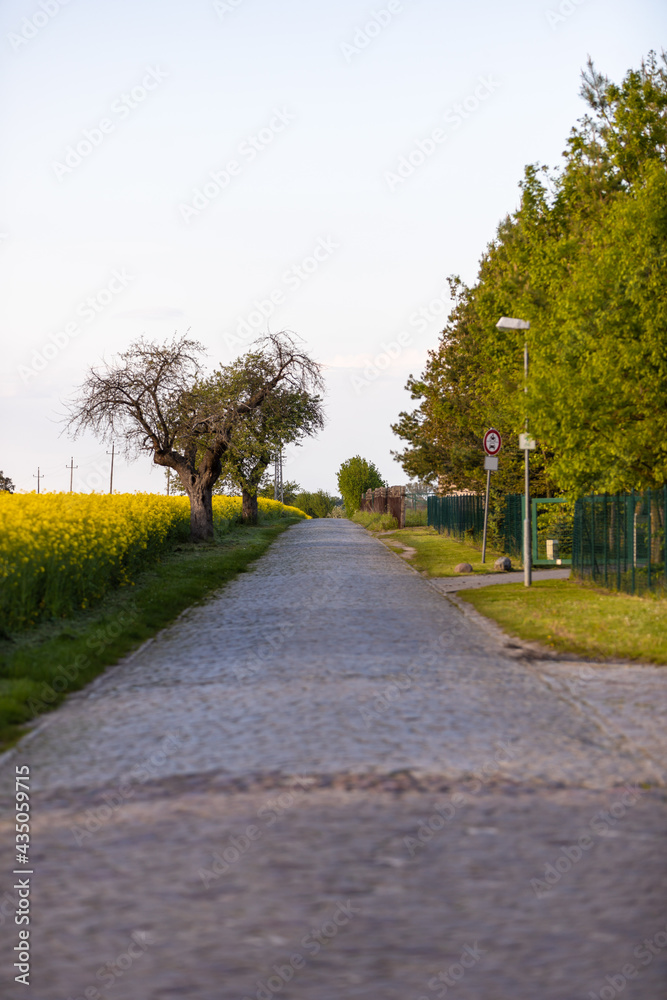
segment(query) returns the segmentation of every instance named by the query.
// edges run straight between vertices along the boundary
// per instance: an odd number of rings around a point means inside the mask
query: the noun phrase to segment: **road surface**
[[[244,1000],[339,1000],[352,997],[379,1000],[585,1000],[664,1000],[667,969],[665,736],[667,671],[650,666],[541,660],[480,627],[358,525],[342,520],[319,520],[292,526],[250,570],[59,708],[1,762],[1,796],[11,810],[15,767],[30,766],[32,831],[30,986],[14,982],[12,949],[18,942],[12,823],[2,822],[2,996],[42,1000]]]

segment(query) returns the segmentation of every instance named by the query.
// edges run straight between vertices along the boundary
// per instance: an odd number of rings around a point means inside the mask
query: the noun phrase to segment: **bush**
[[[298,508],[311,517],[316,518],[326,518],[330,515],[336,503],[338,498],[331,496],[323,490],[319,490],[315,492],[300,491],[293,500],[293,506]]]

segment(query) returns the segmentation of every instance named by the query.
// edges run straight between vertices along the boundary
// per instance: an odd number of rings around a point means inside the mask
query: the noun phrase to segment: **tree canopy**
[[[212,490],[220,476],[228,453],[233,454],[241,439],[250,441],[260,426],[277,427],[289,400],[287,426],[298,437],[296,411],[301,404],[306,434],[313,430],[321,418],[319,396],[313,392],[323,387],[319,366],[302,350],[294,336],[286,332],[261,338],[246,354],[206,375],[202,365],[203,346],[183,335],[163,344],[139,339],[113,361],[91,369],[69,406],[68,429],[75,435],[89,429],[105,438],[123,439],[127,454],[151,453],[155,464],[175,470],[191,503],[191,530],[194,540],[213,537]]]
[[[12,493],[16,490],[14,484],[11,479],[7,476],[0,469],[0,492],[8,492]]]
[[[376,489],[387,485],[383,479],[374,463],[368,461],[357,455],[342,463],[337,474],[337,480],[340,492],[344,502],[347,516],[351,517],[360,507],[361,497],[368,489]]]
[[[292,505],[303,511],[313,518],[326,518],[331,514],[337,502],[338,498],[329,494],[324,490],[321,489],[314,492],[306,491],[299,492],[293,500]]]
[[[503,220],[483,256],[476,283],[469,288],[457,278],[451,279],[454,306],[438,345],[429,354],[425,372],[407,383],[418,408],[401,414],[393,429],[408,445],[397,455],[408,475],[432,480],[437,475],[444,489],[483,487],[482,438],[487,427],[496,426],[505,437],[495,485],[503,490],[521,490],[521,462],[517,439],[527,417],[539,447],[531,461],[535,491],[548,495],[554,490],[570,494],[661,485],[667,481],[667,171],[667,58],[651,53],[638,70],[630,71],[619,86],[597,71],[590,61],[582,76],[582,95],[589,110],[571,131],[561,168],[553,171],[535,164],[526,167],[519,208]],[[530,360],[527,394],[523,371],[524,332],[496,330],[501,315],[520,317],[532,323],[527,338]]]
[[[223,460],[223,475],[241,491],[243,502],[243,518],[246,523],[256,523],[258,492],[266,471],[275,455],[286,445],[296,443],[304,437],[314,434],[325,425],[320,397],[302,389],[277,389],[265,404],[237,424],[232,432],[229,445]]]

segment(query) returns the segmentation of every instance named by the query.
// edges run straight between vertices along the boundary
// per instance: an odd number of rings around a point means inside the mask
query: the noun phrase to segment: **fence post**
[[[621,587],[621,524],[620,501],[620,494],[616,493],[616,516],[617,544],[617,589],[620,593]]]
[[[647,586],[650,591],[651,587],[651,563],[652,553],[651,512],[651,488],[649,487],[647,491],[648,493],[648,513],[647,530],[648,538],[647,581]]]
[[[603,502],[604,506],[603,513],[604,548],[604,580],[605,588],[608,584],[608,520],[607,516],[608,496],[607,492],[605,490]]]
[[[595,581],[595,519],[595,497],[594,494],[591,498],[591,562],[592,580]]]
[[[635,490],[633,487],[631,495],[631,501],[632,505],[631,509],[632,539],[632,588],[631,592],[634,597],[635,591],[636,565],[637,553],[636,513],[635,496]]]

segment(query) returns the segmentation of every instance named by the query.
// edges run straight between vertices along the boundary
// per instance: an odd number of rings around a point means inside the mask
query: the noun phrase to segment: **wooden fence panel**
[[[367,491],[361,498],[360,509],[365,512],[383,514],[388,513],[396,519],[399,528],[405,528],[406,487],[402,486],[385,487]]]

